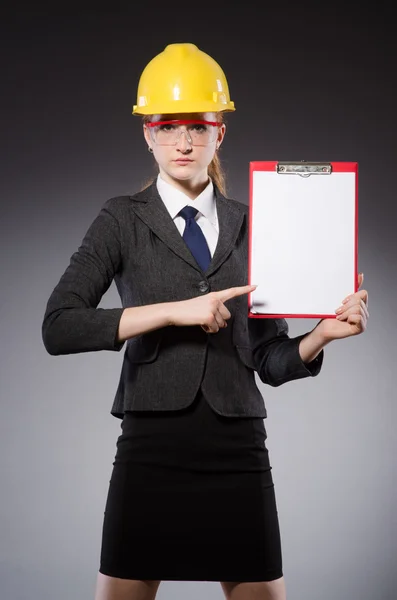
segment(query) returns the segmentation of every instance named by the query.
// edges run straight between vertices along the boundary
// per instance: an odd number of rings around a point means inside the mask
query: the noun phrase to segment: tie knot
[[[197,209],[191,206],[185,206],[178,214],[184,218],[185,220],[190,219],[192,219],[197,215],[198,211]]]

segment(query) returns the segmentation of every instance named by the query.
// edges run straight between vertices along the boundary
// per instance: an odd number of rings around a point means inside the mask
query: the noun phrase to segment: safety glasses
[[[196,146],[206,146],[216,141],[220,124],[216,122],[203,120],[169,120],[165,121],[156,121],[146,123],[153,141],[158,145],[171,146],[177,144],[182,133],[185,134],[189,144]]]

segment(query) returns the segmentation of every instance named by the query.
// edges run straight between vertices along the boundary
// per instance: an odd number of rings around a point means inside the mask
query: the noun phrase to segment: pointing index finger
[[[257,285],[247,285],[245,286],[238,286],[226,289],[219,292],[219,296],[222,302],[224,302],[234,297],[250,293],[256,289]]]

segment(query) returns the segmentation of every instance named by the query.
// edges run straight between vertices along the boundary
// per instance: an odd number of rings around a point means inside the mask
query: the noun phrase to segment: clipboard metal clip
[[[276,166],[276,170],[278,174],[295,174],[299,175],[303,177],[308,177],[311,175],[327,175],[331,174],[332,170],[332,166],[330,163],[320,162],[312,163],[310,162],[301,161],[297,162],[278,162]]]

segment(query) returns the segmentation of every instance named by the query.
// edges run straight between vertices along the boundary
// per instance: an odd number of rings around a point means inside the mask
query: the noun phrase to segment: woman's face
[[[195,182],[208,179],[207,169],[217,149],[222,142],[226,128],[224,124],[215,127],[203,125],[183,124],[176,127],[172,125],[165,125],[154,128],[144,126],[144,135],[148,146],[152,148],[155,159],[159,166],[160,174],[182,181],[190,181]],[[151,122],[178,120],[217,121],[217,113],[181,113],[168,115],[154,115],[150,118]],[[198,143],[201,143],[200,135],[204,135],[204,128],[211,130],[210,141],[205,145],[196,145],[193,137],[196,137]],[[179,137],[174,144],[168,145],[167,135],[172,137],[177,130]],[[192,141],[189,141],[189,134]],[[197,131],[196,135],[193,129]]]

